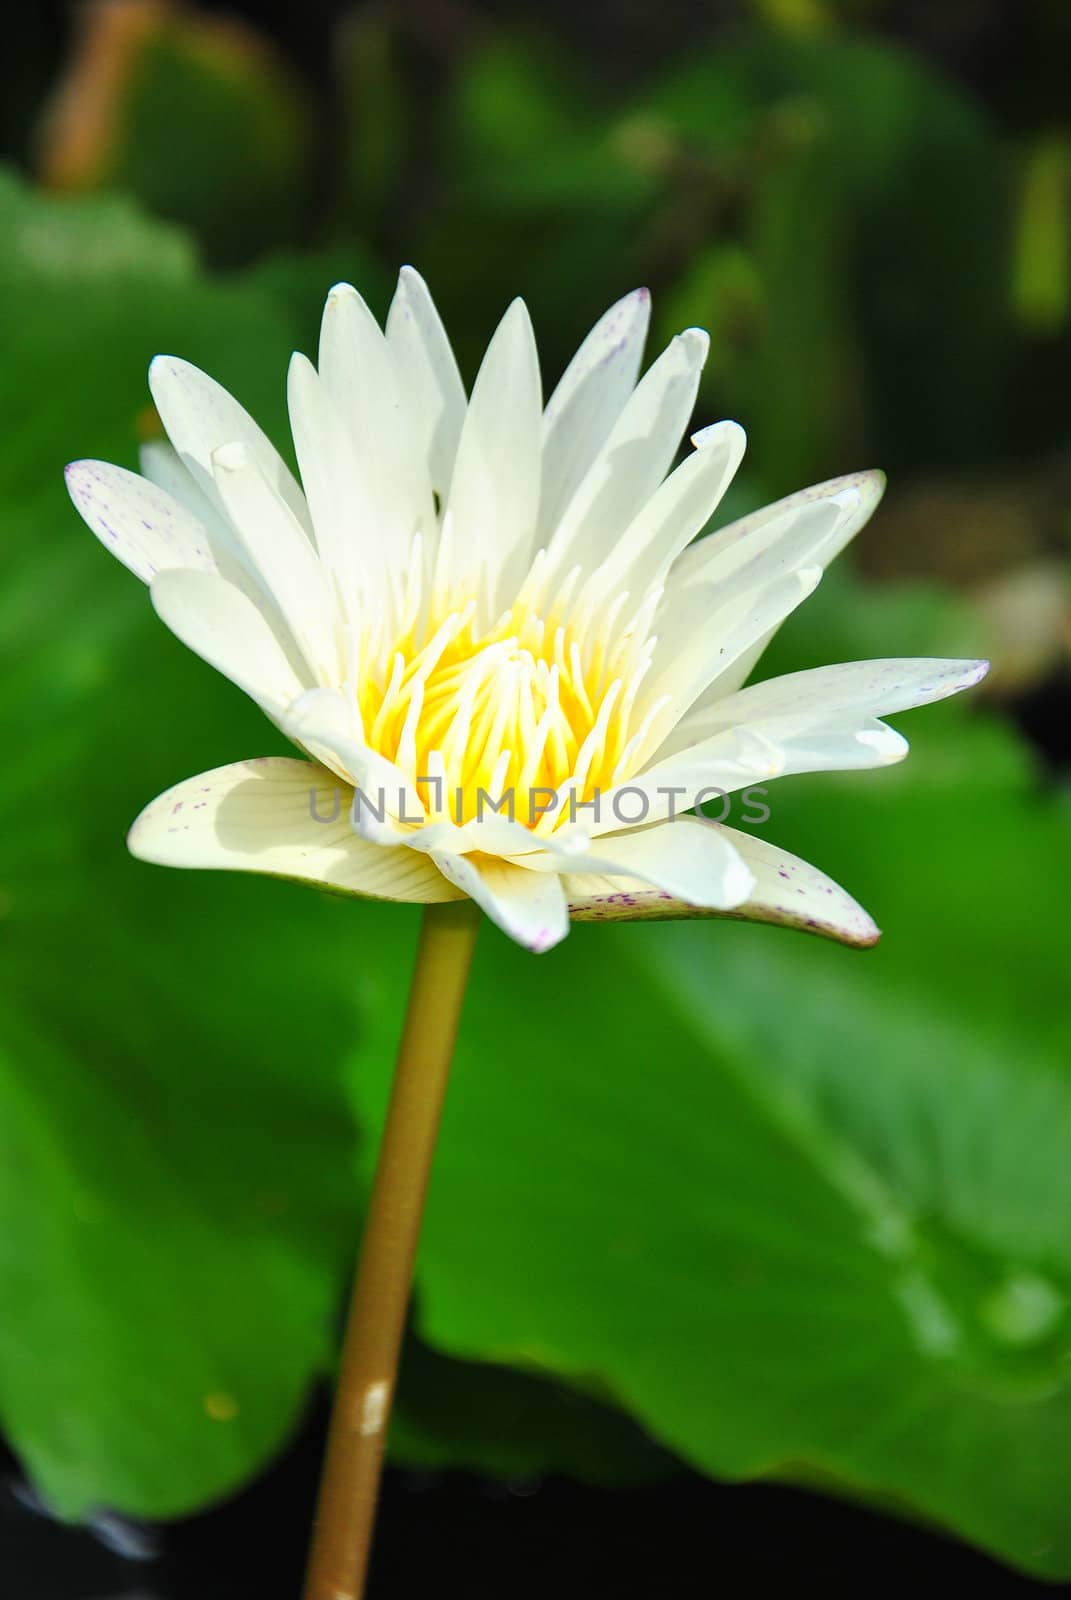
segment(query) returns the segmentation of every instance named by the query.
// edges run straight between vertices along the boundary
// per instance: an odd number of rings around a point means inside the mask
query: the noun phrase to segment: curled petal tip
[[[731,437],[736,439],[741,448],[746,444],[746,433],[742,425],[731,419],[725,419],[719,422],[708,425],[698,430],[690,436],[690,441],[696,450],[711,449]]]
[[[338,308],[347,302],[360,298],[358,292],[352,284],[344,281],[332,285],[328,292],[325,303],[325,312]]]
[[[710,346],[710,337],[707,331],[698,327],[688,327],[675,336],[677,341],[690,347],[695,347],[701,352],[704,360]]]
[[[212,463],[215,468],[228,472],[238,472],[244,470],[248,463],[248,453],[244,445],[238,441],[232,441],[219,447],[212,452]]]

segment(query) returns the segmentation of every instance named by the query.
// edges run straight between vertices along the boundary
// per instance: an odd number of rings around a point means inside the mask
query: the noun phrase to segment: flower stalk
[[[478,907],[466,900],[426,906],[406,1017],[350,1305],[306,1580],[305,1600],[361,1600],[372,1539],[376,1503],[421,1221],[450,1065],[479,921]]]

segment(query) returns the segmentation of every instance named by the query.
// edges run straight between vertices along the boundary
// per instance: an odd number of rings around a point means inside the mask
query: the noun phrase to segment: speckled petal
[[[160,571],[176,568],[190,568],[214,573],[218,566],[209,531],[188,509],[164,489],[129,470],[100,461],[80,459],[65,468],[66,485],[76,510],[103,545],[146,584]]]
[[[940,700],[976,685],[988,671],[987,661],[931,658],[894,658],[832,665],[773,678],[708,703],[706,697],[684,715],[656,753],[656,764],[648,770],[648,778],[675,769],[686,774],[672,780],[699,786],[708,783],[733,787],[716,774],[740,729],[760,737],[781,752],[776,766],[763,775],[776,776],[819,770],[835,770],[882,765],[902,759],[909,749],[905,739],[877,718]]]
[[[754,835],[711,824],[727,837],[754,876],[754,886],[747,901],[729,910],[699,910],[687,901],[640,883],[600,876],[568,876],[563,880],[571,918],[582,921],[655,920],[718,916],[767,923],[817,934],[855,948],[867,948],[877,943],[881,933],[869,915],[847,892],[813,866]]]
[[[764,723],[776,719],[802,720],[815,727],[854,713],[866,717],[880,717],[940,700],[976,685],[987,673],[988,662],[975,659],[889,658],[842,663],[788,674],[755,684],[686,715],[674,733],[673,744],[694,743],[723,729],[746,723]]]
[[[348,894],[388,900],[433,903],[462,897],[437,870],[427,855],[401,847],[387,848],[360,839],[352,830],[348,814],[353,792],[320,766],[290,758],[265,758],[236,763],[181,782],[154,800],[136,820],[127,839],[131,852],[144,861],[176,867],[245,871],[298,880]]]

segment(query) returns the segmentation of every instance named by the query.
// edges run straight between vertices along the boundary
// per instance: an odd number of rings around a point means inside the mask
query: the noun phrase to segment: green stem
[[[479,919],[478,907],[467,900],[426,907],[386,1124],[382,1140],[351,1301],[310,1554],[304,1600],[360,1600],[364,1588],[381,1470],[422,1214],[444,1095]]]

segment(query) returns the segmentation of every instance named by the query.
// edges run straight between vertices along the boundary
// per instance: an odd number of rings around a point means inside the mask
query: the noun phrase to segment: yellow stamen
[[[658,596],[646,595],[625,626],[620,621],[630,597],[623,591],[599,607],[569,605],[581,574],[571,571],[542,616],[533,606],[536,586],[530,582],[511,610],[485,631],[477,623],[475,602],[439,583],[426,595],[422,557],[416,548],[396,601],[394,637],[353,628],[347,640],[348,671],[370,747],[399,767],[416,786],[430,816],[449,817],[458,824],[472,820],[512,792],[514,819],[544,836],[570,821],[567,797],[579,806],[627,777],[631,755],[639,750],[644,720],[638,692],[649,667],[653,640],[647,633]],[[541,810],[550,791],[563,802],[549,811]]]

